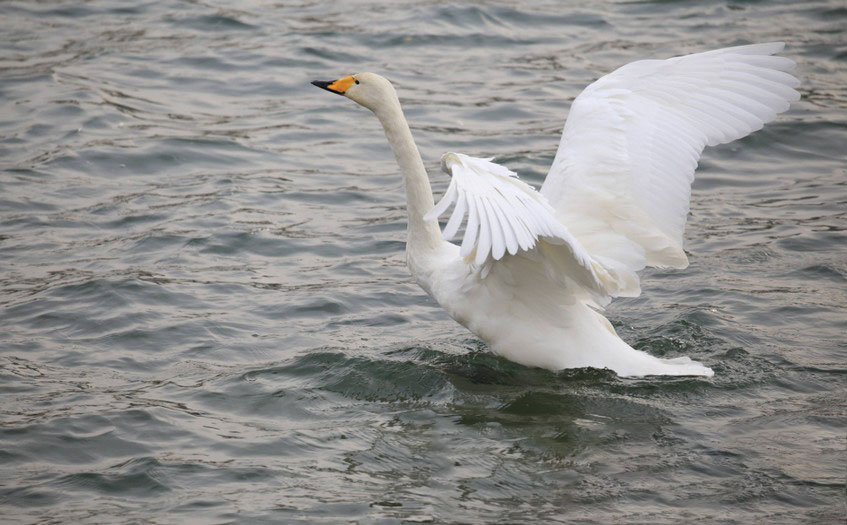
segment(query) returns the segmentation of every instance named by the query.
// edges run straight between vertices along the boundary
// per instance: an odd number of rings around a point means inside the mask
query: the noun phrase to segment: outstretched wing
[[[588,282],[594,288],[600,287],[591,259],[579,243],[554,216],[554,211],[544,197],[527,184],[519,180],[514,172],[487,159],[476,158],[456,153],[447,153],[442,158],[442,168],[452,179],[445,194],[430,212],[424,216],[424,220],[435,220],[455,204],[454,208],[442,233],[444,240],[453,239],[467,218],[460,254],[464,257],[472,256],[475,263],[480,267],[487,261],[498,261],[508,254],[514,255],[521,251],[533,251],[539,242],[564,247],[577,264],[583,276],[575,276],[580,282]]]
[[[797,78],[788,73],[795,65],[789,58],[770,56],[782,50],[784,43],[769,43],[728,48],[663,60],[641,60],[624,66],[589,85],[573,102],[553,165],[540,191],[554,207],[558,218],[597,261],[619,281],[618,295],[637,295],[640,291],[635,272],[646,266],[684,268],[689,263],[683,249],[683,234],[689,206],[690,186],[703,148],[733,141],[761,128],[799,99]]]

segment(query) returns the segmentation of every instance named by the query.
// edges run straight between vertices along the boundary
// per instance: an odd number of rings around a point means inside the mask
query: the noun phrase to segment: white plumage
[[[638,295],[636,271],[648,266],[684,268],[689,264],[683,249],[683,234],[689,207],[690,190],[699,157],[705,147],[733,141],[759,129],[789,107],[789,102],[798,100],[797,79],[786,72],[795,66],[790,59],[770,55],[783,49],[783,43],[769,43],[723,49],[664,60],[645,60],[628,64],[594,82],[579,95],[571,107],[554,162],[541,190],[557,210],[559,217],[594,257],[632,283],[613,295]]]
[[[640,294],[638,271],[647,266],[683,268],[688,264],[682,243],[695,167],[704,147],[729,142],[756,131],[799,98],[791,60],[776,56],[784,44],[768,43],[723,49],[664,60],[645,60],[628,64],[594,82],[577,97],[571,107],[553,165],[539,193],[518,179],[515,173],[491,161],[455,153],[444,154],[441,167],[453,177],[444,197],[434,206],[427,176],[392,86],[382,77],[367,72],[317,86],[342,94],[372,110],[381,121],[404,176],[409,214],[407,257],[413,276],[458,321],[487,342],[492,351],[524,365],[553,369],[590,366],[611,369],[621,375],[712,375],[712,370],[687,358],[659,359],[626,345],[599,311],[614,297]],[[441,238],[435,219],[449,210],[454,207]],[[466,224],[461,248],[448,242]]]
[[[549,241],[568,244],[576,253],[579,262],[591,272],[590,257],[579,248],[573,237],[555,216],[555,212],[545,197],[517,178],[518,174],[488,160],[455,153],[447,153],[442,158],[442,170],[451,175],[452,180],[444,196],[434,208],[424,216],[424,220],[434,220],[448,209],[450,205],[455,204],[454,210],[442,233],[443,240],[450,241],[455,235],[466,216],[468,220],[460,252],[464,258],[474,253],[474,262],[480,266],[490,257],[499,261],[507,252],[513,256],[520,250],[528,251],[534,248],[539,237],[545,238]]]

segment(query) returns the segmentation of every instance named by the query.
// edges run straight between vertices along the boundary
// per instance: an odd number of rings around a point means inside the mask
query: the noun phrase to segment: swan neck
[[[382,124],[387,138],[402,173],[407,200],[408,224],[407,252],[413,252],[423,249],[435,249],[441,241],[437,221],[424,221],[423,216],[433,208],[434,201],[430,184],[424,165],[398,100],[394,97],[392,103],[384,106],[377,112],[377,116]]]

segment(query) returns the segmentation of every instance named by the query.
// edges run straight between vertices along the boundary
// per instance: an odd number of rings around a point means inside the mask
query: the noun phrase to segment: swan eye
[[[356,85],[360,84],[360,81],[359,80],[355,80],[355,84],[358,84]]]

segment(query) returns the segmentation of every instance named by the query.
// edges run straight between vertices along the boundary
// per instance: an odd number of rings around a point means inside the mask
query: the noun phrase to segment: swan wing
[[[473,157],[457,153],[447,153],[442,158],[442,169],[452,177],[446,193],[424,217],[425,220],[436,220],[454,204],[453,210],[442,232],[442,237],[448,241],[454,239],[462,224],[466,224],[460,250],[461,257],[470,258],[478,266],[523,252],[536,252],[543,244],[545,252],[557,251],[557,247],[563,247],[569,259],[566,264],[576,268],[574,279],[584,285],[598,290],[602,287],[595,272],[591,258],[569,231],[556,219],[554,210],[540,193],[519,179],[516,173],[487,159]]]
[[[613,295],[634,296],[640,293],[637,271],[647,266],[683,268],[689,263],[683,249],[683,233],[689,208],[690,190],[698,160],[704,147],[730,142],[756,131],[799,99],[797,79],[789,73],[795,65],[790,59],[773,55],[784,48],[783,42],[734,47],[662,60],[641,60],[624,66],[590,84],[573,102],[551,170],[540,191],[555,209],[557,217],[581,244],[618,282]]]

